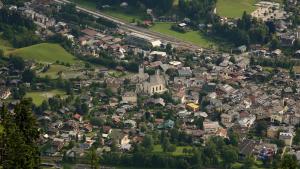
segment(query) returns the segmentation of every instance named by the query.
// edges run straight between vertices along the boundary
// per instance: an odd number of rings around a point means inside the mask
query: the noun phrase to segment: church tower
[[[141,64],[139,66],[139,76],[143,77],[144,75],[144,66],[145,65]]]

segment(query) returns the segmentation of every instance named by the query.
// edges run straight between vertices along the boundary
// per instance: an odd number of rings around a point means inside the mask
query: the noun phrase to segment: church
[[[150,75],[150,77],[148,74],[144,73],[144,66],[141,65],[139,68],[139,75],[138,75],[140,79],[139,90],[150,95],[152,95],[156,93],[161,94],[167,91],[168,90],[166,86],[166,80],[164,76],[160,74],[160,70],[158,69],[156,70],[154,75]]]

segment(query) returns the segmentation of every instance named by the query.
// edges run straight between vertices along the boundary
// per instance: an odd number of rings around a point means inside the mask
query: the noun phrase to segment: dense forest
[[[38,43],[40,40],[35,34],[36,27],[34,23],[30,20],[23,17],[19,12],[15,11],[8,10],[7,8],[4,8],[0,10],[0,32],[2,32],[2,37],[12,43],[14,47],[19,48],[19,47],[30,46],[30,45]]]
[[[3,128],[3,132],[0,133],[0,149],[2,150],[1,155],[1,163],[3,168],[8,169],[34,169],[39,168],[40,162],[40,155],[39,148],[37,142],[39,135],[38,126],[35,118],[31,111],[32,103],[30,100],[23,100],[14,107],[14,115],[9,111],[6,106],[2,106],[0,115],[1,119],[0,124]]]

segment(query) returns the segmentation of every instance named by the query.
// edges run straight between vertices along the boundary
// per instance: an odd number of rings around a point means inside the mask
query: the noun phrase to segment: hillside
[[[29,59],[34,60],[39,62],[48,63],[53,63],[57,61],[58,61],[71,64],[75,63],[75,57],[73,56],[69,53],[63,48],[58,44],[46,43],[42,43],[40,44],[34,45],[27,47],[17,49],[7,52],[7,54],[10,54],[20,56],[24,58],[25,59]]]

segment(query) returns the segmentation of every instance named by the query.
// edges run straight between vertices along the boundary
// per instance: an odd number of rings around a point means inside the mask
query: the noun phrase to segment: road
[[[142,28],[123,21],[119,19],[108,15],[98,11],[93,11],[82,7],[76,6],[77,10],[79,10],[89,14],[97,18],[101,17],[111,21],[119,25],[119,29],[120,28],[126,31],[142,34],[142,35],[147,36],[152,38],[161,40],[162,42],[171,43],[174,47],[178,47],[185,48],[192,50],[196,50],[202,47],[199,46],[182,40],[176,39],[178,38],[173,37],[160,33],[152,31],[148,29]],[[66,0],[54,0],[55,2],[62,3],[71,3],[70,1]]]

